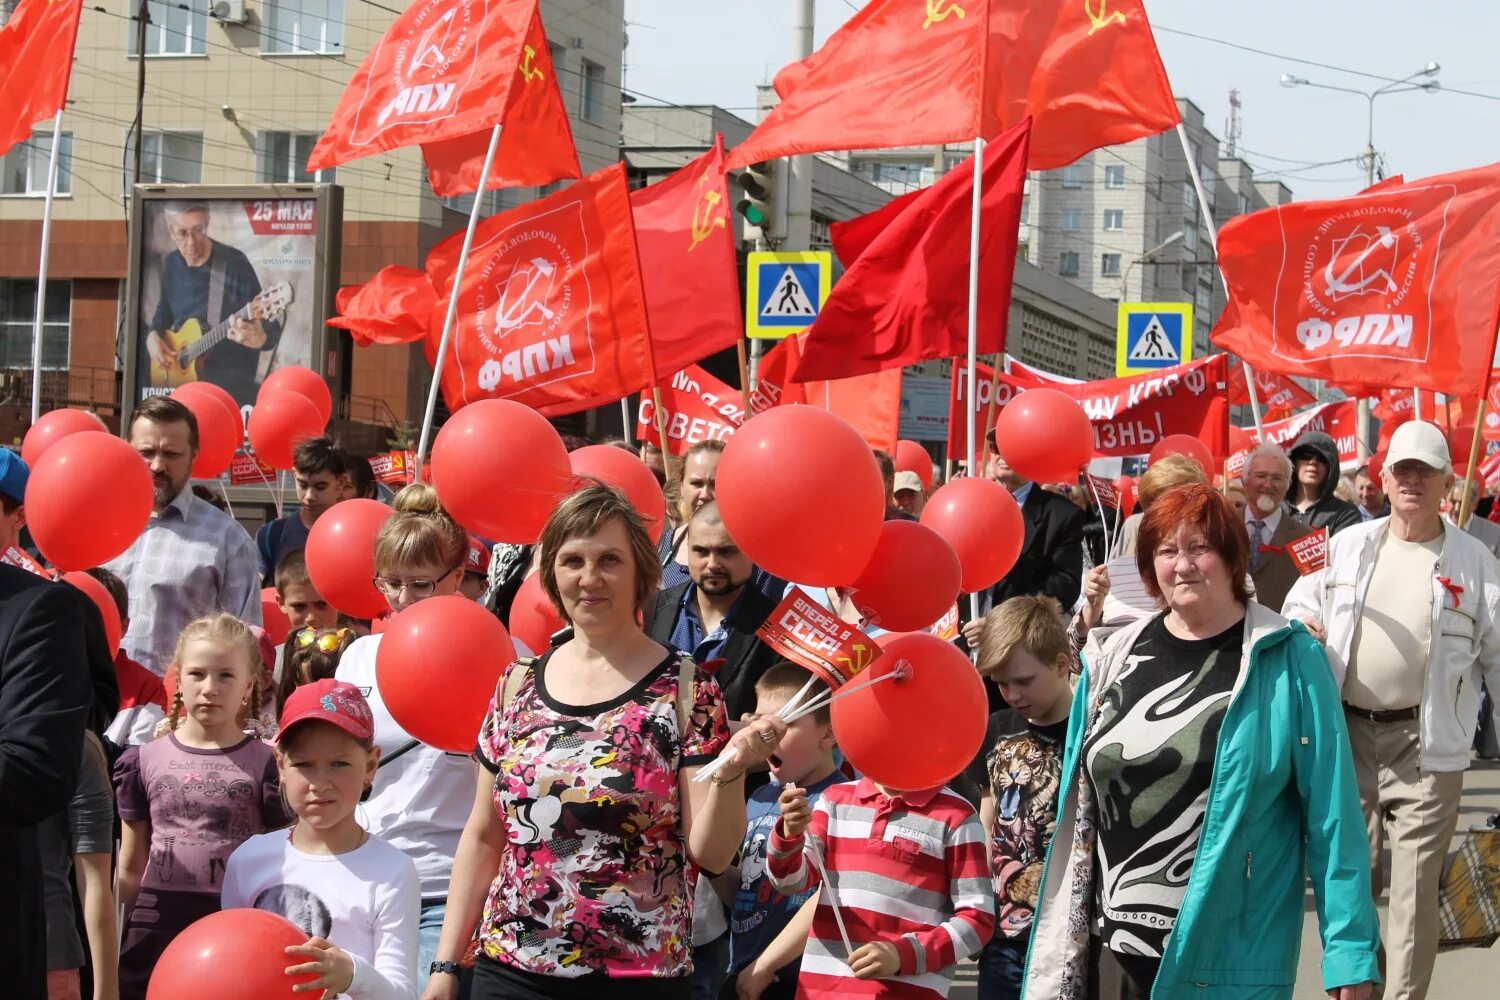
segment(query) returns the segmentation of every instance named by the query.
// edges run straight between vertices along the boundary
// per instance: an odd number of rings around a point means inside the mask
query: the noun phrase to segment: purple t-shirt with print
[[[229,854],[251,836],[288,825],[290,818],[283,804],[274,754],[269,745],[250,737],[230,749],[199,749],[183,745],[173,733],[143,745],[129,748],[118,761],[113,774],[120,820],[151,822],[150,854],[140,887],[153,891],[218,893]]]

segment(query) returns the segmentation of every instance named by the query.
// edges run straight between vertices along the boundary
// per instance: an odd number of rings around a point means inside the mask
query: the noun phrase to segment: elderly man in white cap
[[[893,497],[895,506],[913,517],[919,518],[925,505],[926,495],[921,478],[916,472],[908,470],[896,471],[893,483]]]
[[[1325,569],[1299,580],[1288,596],[1282,614],[1305,622],[1324,642],[1342,695],[1371,848],[1372,883],[1378,895],[1388,873],[1389,911],[1385,940],[1385,996],[1413,1000],[1426,996],[1439,941],[1439,880],[1457,820],[1464,772],[1470,764],[1482,677],[1491,690],[1500,690],[1500,565],[1482,543],[1441,516],[1441,507],[1455,479],[1443,432],[1430,423],[1411,421],[1394,432],[1382,479],[1391,505],[1391,515],[1350,527],[1330,539]],[[1382,848],[1391,851],[1390,871],[1382,872]]]

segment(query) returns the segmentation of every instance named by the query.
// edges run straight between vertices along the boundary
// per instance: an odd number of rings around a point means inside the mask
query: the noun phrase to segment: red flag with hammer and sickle
[[[68,91],[82,0],[19,0],[0,32],[0,90],[6,97],[0,104],[0,154],[7,152],[16,144],[28,138],[35,123],[53,116],[62,108]]]

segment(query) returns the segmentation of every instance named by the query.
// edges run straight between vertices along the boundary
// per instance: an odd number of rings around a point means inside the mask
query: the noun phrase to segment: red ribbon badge
[[[1460,598],[1464,591],[1463,586],[1453,583],[1449,577],[1437,576],[1437,580],[1453,600],[1453,608],[1458,608],[1460,604]]]

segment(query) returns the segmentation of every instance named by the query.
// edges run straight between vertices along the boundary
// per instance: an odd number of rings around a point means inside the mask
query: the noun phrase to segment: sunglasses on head
[[[295,636],[296,648],[304,648],[315,645],[323,652],[330,654],[338,651],[352,636],[352,631],[347,628],[339,628],[335,630],[321,630],[310,626],[298,631]]]

